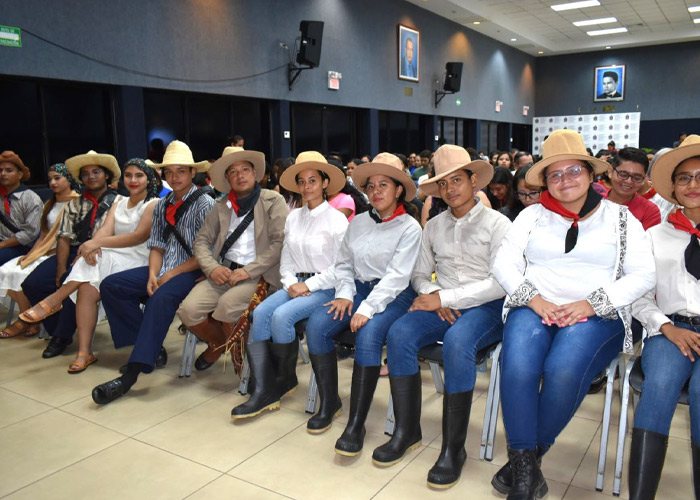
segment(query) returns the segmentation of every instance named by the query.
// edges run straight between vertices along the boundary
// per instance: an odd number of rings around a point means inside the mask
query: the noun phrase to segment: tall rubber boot
[[[450,488],[458,482],[461,475],[462,469],[467,457],[465,447],[471,407],[473,391],[452,394],[445,393],[443,400],[442,435],[442,446],[440,456],[429,472],[427,482],[430,487],[441,489]]]
[[[234,408],[231,413],[233,419],[250,418],[258,415],[267,410],[274,410],[280,408],[280,399],[276,382],[276,378],[269,347],[270,343],[267,341],[260,341],[247,344],[248,361],[250,365],[251,376],[255,381],[255,385],[251,396],[248,401]]]
[[[628,479],[630,494],[630,500],[651,500],[655,498],[665,458],[668,442],[668,436],[657,432],[634,428],[632,432],[632,439],[628,471]]]
[[[700,500],[700,446],[691,441],[692,461],[694,491],[696,500]]]
[[[298,380],[296,374],[296,369],[299,346],[299,341],[296,336],[291,343],[284,344],[270,343],[270,349],[276,374],[276,384],[280,395],[280,399],[295,392],[298,385]]]
[[[380,366],[363,366],[355,363],[352,376],[351,399],[349,420],[343,433],[336,443],[335,448],[336,453],[345,456],[355,456],[362,451],[364,440],[366,434],[365,423],[371,404],[379,375]]]
[[[338,371],[336,349],[326,354],[319,355],[309,354],[320,397],[320,409],[315,415],[311,417],[307,423],[307,431],[312,434],[319,434],[328,430],[331,426],[333,421],[342,411],[342,405],[341,400],[338,394]]]

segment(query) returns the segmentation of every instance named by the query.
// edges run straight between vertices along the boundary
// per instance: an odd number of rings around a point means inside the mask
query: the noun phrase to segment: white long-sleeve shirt
[[[384,311],[388,304],[396,298],[410,283],[411,275],[420,249],[421,228],[417,221],[407,214],[401,215],[388,222],[376,223],[367,212],[355,216],[347,229],[335,267],[335,297],[353,300],[356,291],[355,280],[366,282],[379,280],[369,295],[360,305],[355,312],[371,319],[373,315]]]
[[[310,291],[329,289],[334,287],[335,281],[333,269],[344,235],[348,226],[348,219],[325,201],[311,211],[307,205],[292,211],[286,219],[284,233],[284,242],[281,253],[280,267],[281,281],[285,290],[293,284],[298,282],[296,273],[319,273],[305,281]]]
[[[411,280],[414,290],[420,294],[428,294],[438,290],[442,306],[457,309],[468,309],[504,297],[506,293],[491,273],[491,268],[502,240],[511,224],[508,218],[501,213],[485,207],[479,200],[476,205],[464,216],[458,219],[453,215],[451,210],[447,210],[430,220],[425,226],[421,241],[421,249]],[[436,272],[436,281],[432,282],[432,272]]]

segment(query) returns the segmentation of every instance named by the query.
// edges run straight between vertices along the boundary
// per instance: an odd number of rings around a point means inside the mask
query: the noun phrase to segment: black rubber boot
[[[421,375],[419,371],[415,374],[407,376],[389,377],[396,424],[393,435],[388,442],[374,450],[372,459],[375,465],[386,467],[393,465],[401,461],[406,453],[420,446],[422,437],[420,425],[421,405]]]
[[[510,464],[508,461],[493,477],[491,483],[494,488],[499,492],[507,495],[510,491],[512,483],[512,474]],[[541,469],[542,459],[543,456],[550,447],[544,448],[537,446],[535,453],[537,464]],[[545,492],[549,491],[545,480]]]
[[[276,384],[280,395],[280,399],[295,392],[298,385],[298,380],[296,374],[296,369],[299,345],[299,341],[296,336],[291,343],[284,344],[270,343],[270,350],[276,374]]]
[[[665,458],[668,442],[668,436],[657,432],[634,428],[632,432],[632,440],[630,452],[628,479],[630,494],[630,500],[651,500],[655,498]]]
[[[345,456],[355,456],[361,452],[366,432],[364,425],[370,408],[379,375],[380,366],[361,366],[355,362],[352,377],[350,412],[348,423],[343,433],[336,443],[335,448],[336,453]]]
[[[233,419],[237,419],[254,417],[267,410],[274,410],[280,408],[280,399],[276,383],[276,377],[273,365],[268,341],[254,342],[248,343],[246,347],[251,373],[251,377],[255,379],[255,386],[251,396],[248,401],[234,408],[231,413]]]
[[[515,450],[509,449],[508,453],[513,481],[507,500],[533,500],[541,498],[547,493],[547,486],[541,471],[536,460],[535,451],[531,450]]]
[[[442,446],[440,456],[429,472],[427,482],[430,487],[441,489],[446,489],[451,487],[459,481],[462,469],[467,457],[465,445],[472,401],[473,391],[452,394],[446,393],[443,398],[442,435]]]
[[[700,500],[700,446],[691,441],[692,461],[693,479],[695,498],[696,500]]]
[[[328,430],[331,426],[333,421],[341,412],[342,404],[338,392],[338,371],[336,351],[334,350],[326,354],[319,355],[309,354],[320,397],[320,409],[315,415],[311,417],[307,423],[307,431],[312,434],[319,434]]]

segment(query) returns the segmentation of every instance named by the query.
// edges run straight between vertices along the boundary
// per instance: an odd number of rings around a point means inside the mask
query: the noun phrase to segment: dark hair
[[[427,221],[438,215],[449,208],[446,202],[441,198],[436,196],[432,196],[431,199],[431,207],[430,207]]]
[[[479,159],[480,159],[480,156],[474,147],[469,147],[465,149],[468,153],[472,161]]]
[[[399,158],[402,162],[404,167],[404,169],[408,168],[408,160],[406,156],[400,153],[396,153],[395,156]]]
[[[432,154],[432,153],[430,150],[426,149],[419,153],[419,155],[421,158],[425,157],[430,158]]]
[[[617,72],[611,71],[605,71],[603,74],[603,78],[608,77],[610,77],[617,83],[619,79],[619,76]]]
[[[611,157],[609,161],[613,168],[617,168],[623,161],[627,161],[640,164],[643,167],[645,174],[648,169],[649,163],[646,152],[638,148],[627,147],[619,150],[617,154]]]
[[[401,186],[402,190],[397,200],[397,206],[402,205],[407,214],[411,215],[415,219],[420,222],[420,217],[418,213],[416,206],[406,200],[406,189],[401,182],[392,177],[389,177],[397,187]]]
[[[295,192],[289,191],[282,186],[282,184],[278,184],[280,194],[284,197],[287,204],[293,203],[295,207],[300,204],[301,198],[300,194]],[[295,162],[294,158],[280,158],[275,160],[274,164],[278,166],[279,170],[280,178],[285,171],[292,166]]]
[[[508,204],[510,199],[513,195],[513,191],[511,186],[513,177],[508,167],[499,166],[494,169],[494,175],[489,184],[485,189],[485,193],[491,204],[493,209],[497,210]],[[498,184],[505,185],[507,188],[506,202],[502,202],[492,194],[489,188],[492,184]]]
[[[500,152],[499,153],[496,161],[496,165],[498,165],[498,161],[503,154],[507,155],[510,162],[510,166],[513,166],[513,157],[510,152],[504,151]]]
[[[530,153],[526,151],[518,151],[513,158],[513,162],[516,166],[520,158],[531,155],[530,154]]]
[[[596,153],[595,158],[601,159],[600,158],[604,155],[608,155],[610,154],[609,150],[605,149],[601,149]]]
[[[267,176],[267,181],[265,187],[267,189],[273,189],[278,184],[278,180],[276,176],[273,168],[269,161],[265,160],[265,173]]]
[[[528,165],[518,169],[513,176],[512,185],[512,195],[507,203],[508,213],[505,214],[513,221],[525,207],[517,194],[518,188],[518,184],[521,180],[524,181],[527,173],[532,167],[532,165]]]
[[[355,164],[357,166],[362,165],[360,164],[367,163],[360,158],[353,158],[349,161]]]
[[[352,184],[346,179],[346,182],[344,186],[339,192],[351,196],[355,204],[355,211],[356,215],[367,211],[370,209],[370,205],[364,195]]]
[[[197,172],[197,173],[194,177],[192,183],[199,187],[203,187],[208,185],[207,182],[206,182],[209,176],[208,176],[207,172]]]

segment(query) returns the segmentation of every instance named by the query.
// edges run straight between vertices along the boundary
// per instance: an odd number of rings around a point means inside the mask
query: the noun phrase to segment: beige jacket
[[[281,288],[279,267],[281,252],[283,244],[285,222],[289,211],[283,197],[274,191],[262,189],[258,200],[254,207],[254,220],[255,242],[257,259],[243,267],[253,280],[257,281],[261,275],[272,287]],[[215,205],[206,218],[194,241],[193,250],[196,259],[201,269],[207,277],[220,265],[217,258],[226,238],[231,219],[232,210],[227,206],[227,197],[222,197]]]

